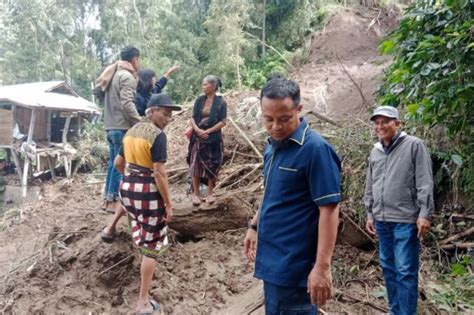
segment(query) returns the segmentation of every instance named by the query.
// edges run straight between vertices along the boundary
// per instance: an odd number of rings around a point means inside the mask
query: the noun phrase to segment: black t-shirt
[[[162,132],[161,134],[156,137],[154,142],[151,148],[152,161],[155,162],[166,162],[167,158],[167,139],[166,134]]]

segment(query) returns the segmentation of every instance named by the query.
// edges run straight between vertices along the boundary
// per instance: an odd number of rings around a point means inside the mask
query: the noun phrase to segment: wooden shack
[[[92,119],[100,114],[100,109],[93,103],[81,97],[65,81],[51,81],[21,84],[0,87],[0,148],[5,148],[9,156],[14,162],[22,187],[26,188],[29,175],[49,169],[54,177],[54,170],[58,165],[63,165],[67,176],[71,176],[71,165],[76,150],[68,143],[72,138],[79,135],[82,119]]]

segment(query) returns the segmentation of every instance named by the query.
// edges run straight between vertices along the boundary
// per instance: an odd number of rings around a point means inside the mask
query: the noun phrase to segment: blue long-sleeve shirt
[[[168,79],[164,76],[162,76],[155,84],[152,90],[146,95],[143,94],[139,91],[137,91],[136,98],[136,107],[138,112],[140,116],[145,116],[145,112],[147,105],[148,101],[152,94],[156,94],[161,93],[162,89],[166,86]]]

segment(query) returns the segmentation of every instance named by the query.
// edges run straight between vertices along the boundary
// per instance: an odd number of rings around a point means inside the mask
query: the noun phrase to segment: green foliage
[[[467,255],[464,255],[460,261],[451,265],[451,270],[452,268],[451,275],[454,276],[462,276],[468,273],[469,272],[468,269],[472,262],[471,257]]]
[[[85,121],[82,125],[80,140],[74,145],[77,150],[74,173],[80,168],[90,171],[97,170],[103,165],[107,165],[108,157],[108,146],[106,138],[106,134],[104,131],[102,123],[92,123]]]
[[[268,53],[264,59],[255,62],[247,65],[244,74],[244,83],[247,87],[258,89],[262,87],[266,81],[268,76],[273,73],[277,73],[286,74],[287,70],[284,61],[278,55]]]
[[[447,165],[454,174],[462,174],[463,189],[471,195],[471,200],[474,201],[474,177],[466,178],[463,170],[474,161],[472,154],[474,131],[474,81],[472,65],[474,61],[473,37],[474,21],[474,3],[469,1],[423,1],[409,7],[398,29],[391,34],[379,47],[381,53],[391,53],[395,55],[394,62],[386,73],[385,80],[379,91],[379,102],[384,105],[405,107],[406,116],[413,125],[422,124],[429,127],[441,126],[449,140],[445,146],[434,148],[438,155],[447,161]]]
[[[319,1],[309,0],[300,0],[298,1],[278,1],[278,5],[274,4],[270,6],[268,16],[270,23],[270,38],[271,44],[277,47],[281,47],[286,50],[293,50],[302,45],[305,38],[313,32],[319,29],[323,22],[324,16],[324,12],[319,10]],[[275,32],[271,32],[272,28]]]
[[[265,6],[262,0],[227,1],[221,0],[183,0],[169,1],[123,0],[110,1],[106,0],[12,0],[0,2],[0,29],[2,36],[0,43],[0,84],[11,84],[27,82],[54,80],[65,80],[84,97],[91,99],[91,86],[104,67],[118,59],[120,49],[126,45],[134,45],[141,50],[141,68],[152,68],[159,75],[174,64],[181,64],[181,70],[173,74],[171,82],[165,88],[177,102],[193,99],[200,93],[201,80],[207,74],[212,73],[222,77],[226,89],[246,87],[260,88],[269,72],[286,72],[286,64],[269,49],[263,55],[262,42],[264,18],[266,23],[266,34],[265,43],[274,47],[285,56],[303,43],[305,36],[320,26],[322,15],[316,0],[267,0]]]
[[[458,262],[451,264],[451,274],[439,276],[436,282],[430,282],[427,289],[428,297],[431,303],[437,306],[440,310],[444,310],[450,313],[468,313],[469,311],[474,309],[474,299],[473,301],[472,296],[474,285],[474,278],[470,269],[472,261],[471,257],[464,254]]]

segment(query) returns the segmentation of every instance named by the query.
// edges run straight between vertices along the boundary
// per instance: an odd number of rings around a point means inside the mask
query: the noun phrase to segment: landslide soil
[[[60,313],[83,314],[128,314],[132,312],[139,288],[139,255],[132,244],[125,221],[121,223],[116,241],[112,244],[105,244],[100,239],[100,231],[112,215],[100,210],[102,186],[89,176],[83,175],[70,180],[50,181],[42,184],[42,199],[33,203],[19,206],[0,223],[0,312],[8,314],[55,314]],[[307,110],[315,110],[336,119],[365,115],[367,106],[372,105],[374,92],[389,61],[386,57],[380,57],[376,51],[379,40],[396,26],[398,16],[395,10],[343,9],[339,8],[321,32],[313,35],[308,61],[291,75],[301,84],[303,101]],[[238,229],[220,233],[210,232],[200,239],[184,239],[171,235],[173,246],[160,259],[150,293],[163,304],[165,314],[240,314],[247,308],[247,313],[262,314],[260,284],[252,277],[253,265],[246,262],[242,254],[242,240],[245,230]],[[324,309],[330,313],[379,313],[370,304],[385,305],[371,293],[380,289],[380,273],[375,267],[373,252],[365,252],[343,245],[338,245],[334,259],[336,268],[335,283],[350,289],[344,298],[329,303]],[[170,169],[185,166],[186,141],[182,135],[186,125],[186,119],[182,118],[183,123],[175,124],[168,130],[170,145]],[[187,203],[185,176],[178,176],[172,185],[174,204]],[[227,129],[226,159],[229,159],[239,136]],[[232,112],[242,99],[257,92],[228,95],[228,102]],[[359,280],[346,283],[351,266],[373,267],[360,271]],[[234,164],[259,161],[248,157],[235,156]],[[354,300],[350,296],[358,297],[366,303]],[[253,206],[258,195],[248,202]],[[256,306],[251,311],[247,307],[252,303]],[[359,88],[367,101],[363,103]],[[253,154],[250,148],[246,153]]]

